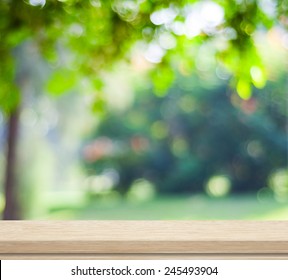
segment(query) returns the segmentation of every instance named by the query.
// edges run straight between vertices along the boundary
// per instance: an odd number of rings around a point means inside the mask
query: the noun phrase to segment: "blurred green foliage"
[[[275,63],[273,53],[268,64],[263,55],[264,46],[258,39],[260,33],[271,33],[276,29],[287,33],[288,9],[286,0],[210,0],[205,1],[189,0],[133,0],[129,1],[115,0],[1,0],[0,5],[0,110],[9,115],[20,103],[25,86],[33,80],[33,85],[27,91],[59,96],[76,88],[78,92],[92,94],[89,100],[91,109],[103,118],[99,128],[95,129],[84,152],[87,169],[92,178],[87,178],[94,190],[118,198],[120,193],[140,200],[153,197],[156,188],[159,193],[194,192],[206,191],[217,196],[230,191],[234,192],[258,190],[264,194],[268,185],[280,197],[287,196],[286,171],[281,169],[287,166],[287,108],[285,63],[278,69],[284,76],[273,84],[268,81],[278,79],[279,75],[271,72],[271,65]],[[124,115],[115,110],[110,114],[106,96],[104,75],[120,60],[132,64],[139,51],[145,53],[144,58],[153,85],[137,93],[133,106],[125,111],[125,120],[118,122]],[[41,77],[37,84],[39,65],[25,67],[30,59],[28,51],[22,52],[23,48],[29,48],[31,56],[37,55],[45,61],[45,78]],[[204,79],[211,67],[218,72],[218,76],[226,81]],[[39,166],[48,174],[40,155]],[[68,107],[71,100],[67,99],[64,104]],[[226,187],[219,190],[219,182]],[[228,89],[228,83],[237,93]],[[284,189],[276,182],[283,182]]]
[[[251,84],[257,87],[263,87],[266,80],[266,70],[256,49],[254,31],[259,28],[265,30],[269,29],[275,25],[281,25],[287,29],[287,3],[283,0],[268,1],[256,0],[222,0],[206,1],[184,0],[179,1],[137,0],[126,1],[114,0],[107,1],[95,0],[86,1],[74,0],[32,0],[28,1],[16,0],[3,0],[0,4],[0,32],[1,36],[0,57],[1,61],[0,76],[0,106],[3,111],[8,112],[19,102],[19,87],[21,83],[17,77],[17,62],[15,53],[24,41],[30,40],[53,67],[61,65],[59,71],[53,74],[47,86],[48,91],[57,95],[68,90],[76,85],[81,78],[86,78],[93,86],[99,78],[98,74],[104,69],[111,66],[114,61],[121,58],[130,59],[127,54],[137,41],[144,41],[146,45],[153,44],[163,53],[163,57],[158,57],[156,62],[161,64],[155,71],[153,75],[157,94],[162,96],[173,80],[173,73],[169,70],[172,65],[177,65],[186,71],[190,71],[193,67],[198,48],[207,40],[219,40],[219,47],[215,54],[230,70],[235,78],[231,82],[243,99],[249,99],[251,95]],[[195,25],[193,17],[198,13],[203,21]],[[96,111],[103,107],[96,102]],[[95,91],[99,90],[97,81]]]
[[[254,89],[254,97],[248,100],[243,100],[227,87],[227,82],[217,78],[214,72],[214,79],[207,81],[198,75],[184,76],[176,73],[177,79],[164,97],[159,97],[152,93],[152,87],[148,90],[137,92],[133,105],[123,112],[110,112],[95,130],[84,150],[84,160],[86,169],[90,176],[105,176],[111,179],[110,189],[114,183],[115,190],[125,194],[135,182],[140,179],[150,182],[159,193],[194,193],[206,191],[212,195],[243,192],[256,192],[265,187],[269,187],[269,181],[275,170],[287,168],[287,112],[286,108],[287,96],[283,95],[283,89],[286,85],[287,79],[284,73],[277,83],[270,83],[262,90]],[[214,181],[208,185],[209,180],[215,177]]]

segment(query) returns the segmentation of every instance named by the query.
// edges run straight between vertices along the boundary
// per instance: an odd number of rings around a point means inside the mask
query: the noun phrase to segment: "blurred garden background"
[[[284,0],[185,0],[175,1],[143,0],[86,0],[2,0],[0,4],[0,215],[3,219],[134,219],[148,220],[153,219],[231,219],[288,220],[288,100],[288,2]]]

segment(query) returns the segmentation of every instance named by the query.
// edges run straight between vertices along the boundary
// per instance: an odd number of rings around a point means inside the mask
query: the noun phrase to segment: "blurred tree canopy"
[[[97,74],[102,69],[110,66],[112,62],[120,58],[130,59],[127,53],[136,41],[140,40],[146,43],[148,47],[154,48],[159,55],[154,62],[161,64],[154,73],[153,78],[158,94],[164,93],[173,79],[173,73],[170,69],[170,65],[176,65],[184,71],[189,72],[193,69],[195,61],[195,49],[208,40],[218,40],[217,58],[233,73],[234,79],[232,83],[242,98],[247,99],[251,96],[251,84],[257,87],[263,87],[266,80],[266,71],[255,47],[254,40],[254,30],[259,29],[268,29],[275,25],[281,25],[287,29],[287,1],[283,0],[272,1],[254,0],[224,0],[204,1],[186,0],[174,1],[140,0],[122,1],[118,0],[110,1],[92,0],[88,1],[74,0],[32,0],[28,1],[10,0],[3,0],[0,4],[0,31],[1,37],[0,56],[1,60],[0,77],[0,105],[2,110],[9,112],[19,101],[19,89],[15,80],[18,65],[15,61],[15,51],[24,41],[29,39],[41,52],[49,63],[62,65],[53,74],[47,90],[55,94],[59,94],[68,90],[77,84],[81,77],[86,77],[96,90],[100,89],[102,83]],[[61,48],[65,50],[67,54],[64,61],[59,59]],[[101,99],[95,106],[101,107]],[[69,52],[74,54],[71,59]]]

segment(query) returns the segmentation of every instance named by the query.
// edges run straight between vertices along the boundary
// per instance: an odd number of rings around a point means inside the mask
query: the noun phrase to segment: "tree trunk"
[[[7,146],[6,167],[4,187],[5,195],[5,207],[3,215],[3,220],[15,220],[20,219],[19,206],[17,193],[16,166],[16,155],[18,134],[19,112],[20,110],[19,105],[10,115],[8,121]]]

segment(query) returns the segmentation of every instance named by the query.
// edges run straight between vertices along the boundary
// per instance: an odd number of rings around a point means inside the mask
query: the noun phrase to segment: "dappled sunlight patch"
[[[252,81],[255,87],[259,88],[263,88],[265,86],[266,80],[267,79],[264,73],[263,69],[257,66],[252,66],[250,70],[250,74],[251,74]]]
[[[187,141],[182,137],[177,137],[174,139],[173,140],[171,148],[173,155],[177,157],[185,156],[188,152],[189,148]]]
[[[229,178],[227,176],[221,175],[217,175],[212,177],[211,177],[208,181],[206,185],[206,191],[209,196],[216,197],[223,197],[227,195],[230,191],[231,187],[231,183]]]
[[[257,159],[257,158],[261,158],[265,153],[264,148],[261,142],[257,140],[252,140],[247,143],[247,152],[249,155],[250,156]]]
[[[278,202],[287,202],[288,200],[288,169],[286,169],[282,168],[284,169],[279,169],[274,171],[270,176],[269,181],[269,187],[273,190],[275,198]]]
[[[46,3],[46,0],[29,0],[29,4],[33,6],[39,6],[44,7]]]
[[[157,139],[163,139],[167,137],[168,135],[169,129],[167,123],[166,123],[163,121],[155,121],[151,126],[151,133],[152,137],[153,137]]]
[[[98,175],[90,176],[86,179],[84,184],[86,189],[87,189],[87,195],[89,200],[91,201],[104,202],[102,203],[113,204],[120,200],[120,196],[121,196],[115,189],[115,187],[119,180],[119,174],[113,169],[106,169],[102,174]]]
[[[224,12],[221,6],[211,1],[204,1],[199,3],[197,3],[186,7],[187,16],[185,22],[185,34],[188,38],[192,38],[198,35],[202,32],[209,34],[216,34],[216,27],[222,23],[224,19]]]
[[[151,200],[155,197],[156,193],[155,187],[150,181],[143,179],[139,179],[135,181],[134,181],[130,189],[127,194],[127,200],[133,202],[137,202],[135,203],[142,202]]]
[[[145,59],[149,62],[154,63],[160,63],[162,59],[165,54],[165,50],[158,44],[154,42],[153,42],[148,45],[144,55]]]
[[[137,2],[133,1],[127,1],[117,0],[112,2],[112,9],[119,14],[119,15],[123,20],[128,22],[132,22],[137,18],[139,11],[139,5]]]
[[[151,14],[150,19],[153,24],[158,25],[168,24],[172,23],[177,15],[177,11],[171,7],[163,9],[154,12]]]
[[[114,184],[113,179],[111,176],[108,176],[104,174],[103,175],[93,176],[88,177],[86,181],[87,189],[88,187],[89,192],[93,193],[98,194],[104,193],[111,190],[112,189]]]

